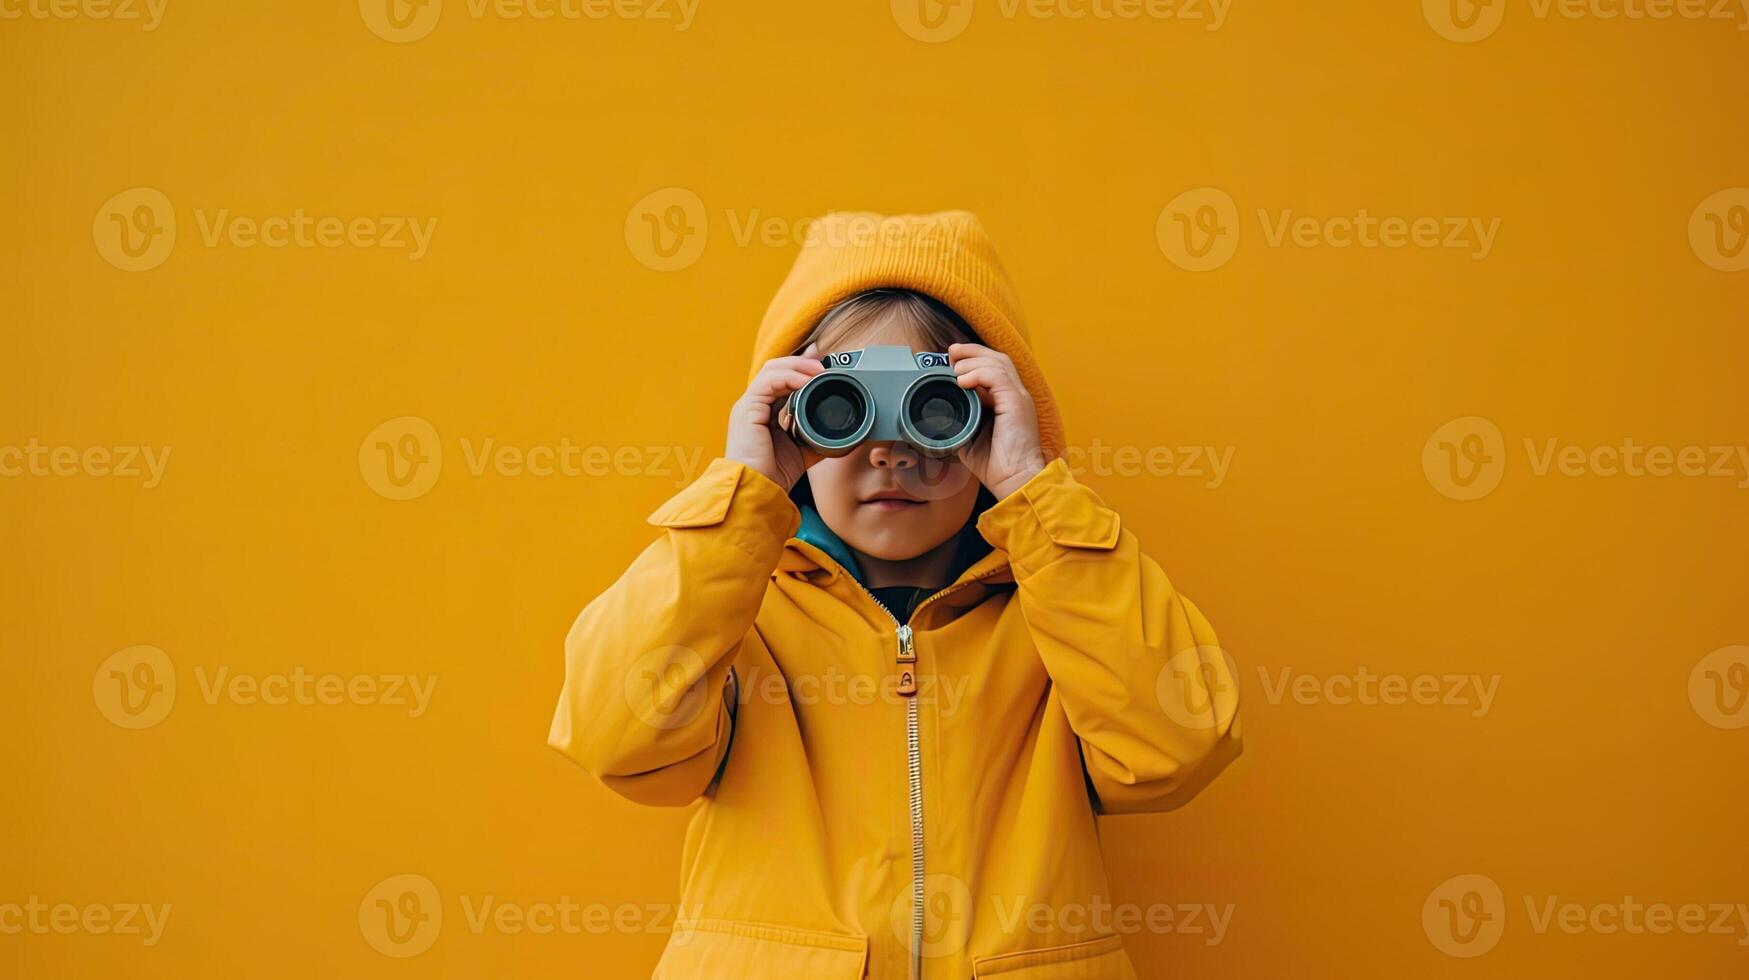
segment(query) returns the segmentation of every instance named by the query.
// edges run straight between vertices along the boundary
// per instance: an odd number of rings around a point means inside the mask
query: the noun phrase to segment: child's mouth
[[[863,506],[868,506],[883,511],[896,511],[923,506],[925,502],[907,497],[891,496],[885,496],[868,499],[862,502]]]

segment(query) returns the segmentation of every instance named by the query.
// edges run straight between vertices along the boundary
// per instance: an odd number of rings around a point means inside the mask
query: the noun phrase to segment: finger
[[[1007,365],[994,358],[986,356],[976,356],[963,359],[953,365],[954,370],[958,373],[981,368],[992,368],[1006,371]]]
[[[957,377],[957,383],[963,388],[976,390],[981,400],[987,405],[993,404],[995,395],[998,389],[998,376],[993,369],[985,368],[964,373]]]
[[[955,343],[949,345],[948,351],[950,363],[966,357],[987,357],[999,354],[999,352],[984,345],[972,343]]]
[[[795,355],[771,359],[761,366],[761,371],[774,370],[802,370],[811,373],[818,373],[826,369],[819,357],[803,355]]]
[[[748,390],[748,396],[768,404],[806,385],[812,378],[813,374],[802,370],[792,369],[776,369],[768,367],[755,377]]]
[[[971,363],[963,369],[956,368],[956,374],[963,387],[970,386],[965,383],[967,378],[979,379],[972,383],[993,390],[1019,389],[1018,379],[1005,366],[993,363],[983,358],[977,362]]]

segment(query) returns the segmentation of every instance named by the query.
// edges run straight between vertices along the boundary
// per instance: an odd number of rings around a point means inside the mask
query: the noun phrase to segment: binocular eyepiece
[[[906,346],[874,346],[822,356],[825,370],[789,396],[790,434],[820,454],[831,457],[846,455],[864,441],[902,441],[928,457],[949,457],[975,437],[982,420],[982,405],[976,391],[959,387],[946,353],[914,353]]]

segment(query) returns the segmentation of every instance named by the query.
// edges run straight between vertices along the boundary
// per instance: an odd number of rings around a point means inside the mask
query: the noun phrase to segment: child
[[[654,972],[657,978],[1135,978],[1113,923],[1094,816],[1166,810],[1185,803],[1240,753],[1235,680],[1209,626],[1093,491],[1069,473],[1059,412],[1029,346],[1012,288],[978,220],[963,211],[919,216],[831,215],[816,225],[758,331],[751,384],[732,409],[724,455],[648,518],[664,532],[577,620],[567,639],[566,676],[548,741],[616,791],[641,803],[679,806],[703,797],[685,836],[682,907],[686,911]],[[954,460],[929,460],[901,443],[864,443],[845,456],[822,460],[788,436],[784,400],[823,368],[818,355],[882,343],[948,353],[959,382],[984,400],[986,431]]]

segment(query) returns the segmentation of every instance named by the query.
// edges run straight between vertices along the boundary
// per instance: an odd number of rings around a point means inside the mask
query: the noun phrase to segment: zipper
[[[906,621],[902,622],[880,603],[870,590],[840,566],[840,571],[895,624],[896,660],[899,670],[898,693],[906,700],[906,719],[905,723],[908,801],[912,855],[912,934],[910,968],[910,980],[920,980],[922,973],[922,950],[925,929],[924,874],[925,859],[921,762],[918,708],[917,659],[910,620],[931,602],[993,574],[1002,567],[996,566],[972,578],[953,583],[931,595],[911,609]]]

